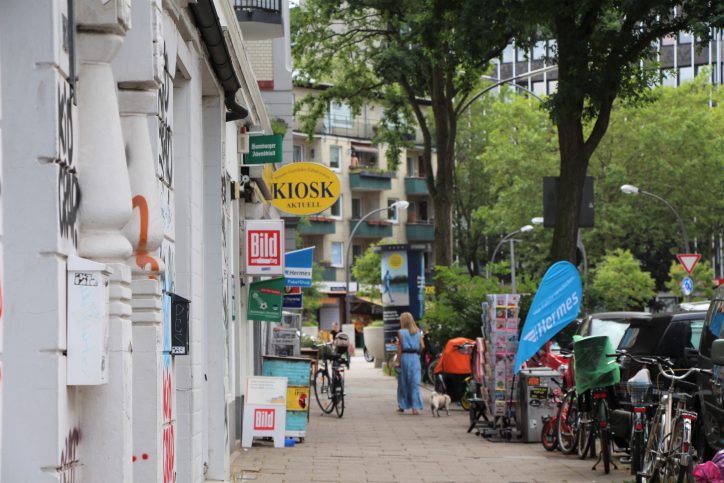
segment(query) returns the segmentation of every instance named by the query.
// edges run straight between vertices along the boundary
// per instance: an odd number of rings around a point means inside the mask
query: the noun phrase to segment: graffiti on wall
[[[57,90],[58,99],[57,112],[58,117],[57,136],[58,140],[56,157],[56,161],[59,167],[58,182],[58,224],[60,236],[71,243],[73,247],[77,246],[78,232],[78,217],[80,205],[80,190],[74,162],[74,137],[73,114],[73,104],[69,84],[63,80],[59,82]]]
[[[60,483],[76,483],[76,470],[79,465],[79,461],[77,453],[77,449],[81,438],[81,433],[79,427],[75,427],[70,430],[68,435],[65,439],[65,446],[61,453],[60,464],[58,470],[60,477],[59,479]]]

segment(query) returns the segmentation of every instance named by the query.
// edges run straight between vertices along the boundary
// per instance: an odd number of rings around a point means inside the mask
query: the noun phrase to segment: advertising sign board
[[[284,284],[284,278],[273,279],[253,282],[249,285],[249,295],[247,305],[247,318],[251,320],[275,322],[280,322],[282,319],[282,311]]]
[[[298,162],[284,166],[273,173],[271,177],[272,203],[278,210],[297,215],[308,215],[318,213],[332,206],[340,196],[340,183],[336,174],[328,168],[318,163]]]
[[[284,275],[284,253],[283,249],[284,239],[284,220],[248,220],[245,222],[246,232],[246,275]]]
[[[273,163],[282,163],[282,135],[256,135],[249,137],[249,152],[244,155],[244,165],[253,165]]]

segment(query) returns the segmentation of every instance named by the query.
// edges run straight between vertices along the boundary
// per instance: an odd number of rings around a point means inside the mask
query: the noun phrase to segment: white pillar
[[[122,37],[111,32],[125,33],[130,2],[118,0],[103,4],[84,0],[77,3],[79,30],[77,38],[79,62],[77,95],[78,101],[79,154],[78,167],[81,196],[80,213],[81,227],[78,245],[79,255],[106,263],[112,274],[110,279],[109,342],[109,382],[102,386],[83,386],[79,390],[84,428],[80,445],[83,453],[93,455],[84,461],[83,476],[85,481],[123,482],[133,481],[132,454],[132,337],[130,317],[131,313],[131,270],[125,262],[131,256],[132,248],[122,231],[131,217],[131,195],[114,78],[110,63],[121,45]]]

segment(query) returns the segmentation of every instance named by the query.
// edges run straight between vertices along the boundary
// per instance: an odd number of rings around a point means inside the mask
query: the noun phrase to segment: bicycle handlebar
[[[680,381],[685,379],[693,373],[702,373],[712,375],[712,371],[707,369],[703,369],[695,367],[689,368],[683,375],[677,376],[674,372],[674,365],[670,358],[661,356],[634,356],[623,349],[619,351],[616,351],[616,354],[607,354],[608,357],[627,357],[638,363],[646,365],[657,365],[662,376],[668,379],[676,381]]]

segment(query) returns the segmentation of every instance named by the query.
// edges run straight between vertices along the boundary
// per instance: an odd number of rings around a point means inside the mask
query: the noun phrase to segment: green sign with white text
[[[253,165],[275,163],[282,163],[282,135],[258,135],[249,137],[249,152],[244,155],[244,165]]]
[[[252,320],[274,322],[281,322],[282,318],[283,298],[285,283],[285,278],[278,278],[256,282],[252,282],[249,286],[249,294],[247,306],[247,319]]]

